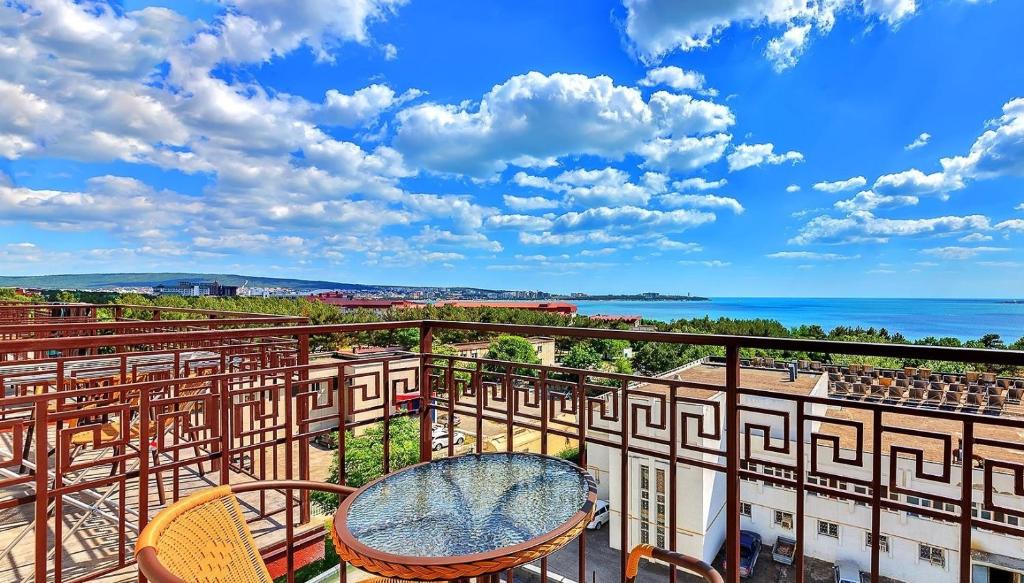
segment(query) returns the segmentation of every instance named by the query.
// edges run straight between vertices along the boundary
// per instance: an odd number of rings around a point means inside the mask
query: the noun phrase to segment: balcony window
[[[839,538],[839,525],[835,523],[826,521],[818,520],[817,523],[817,531],[819,535],[826,536],[837,539]]]
[[[752,507],[750,503],[740,502],[740,515],[750,518],[752,517]]]
[[[919,560],[940,567],[945,567],[945,550],[941,548],[922,543],[919,543]]]

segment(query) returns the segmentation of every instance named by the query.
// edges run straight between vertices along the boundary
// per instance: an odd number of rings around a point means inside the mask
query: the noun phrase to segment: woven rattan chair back
[[[145,529],[139,539],[139,552],[148,547],[154,549],[160,564],[171,574],[190,583],[228,583],[237,582],[272,583],[272,579],[249,530],[239,504],[229,486],[221,486],[195,494],[164,510]]]

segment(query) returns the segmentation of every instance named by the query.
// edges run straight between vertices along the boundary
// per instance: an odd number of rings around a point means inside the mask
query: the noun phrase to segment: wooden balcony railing
[[[611,503],[617,564],[601,563],[606,553],[588,552],[587,537],[537,565],[545,579],[552,572],[577,581],[623,581],[630,547],[646,543],[712,563],[722,541],[725,579],[739,581],[740,531],[751,508],[772,497],[791,500],[789,532],[795,541],[793,581],[805,581],[807,540],[832,536],[822,506],[845,500],[847,527],[883,544],[856,545],[873,580],[899,573],[902,564],[928,577],[922,566],[933,566],[949,580],[970,581],[975,541],[989,552],[1024,535],[1024,415],[1018,415],[1019,398],[999,406],[942,405],[870,395],[836,397],[826,370],[797,372],[798,383],[786,385],[787,370],[754,365],[740,357],[743,349],[770,349],[1024,367],[1024,352],[431,321],[324,326],[295,325],[0,340],[0,353],[59,353],[88,349],[106,353],[0,364],[0,513],[0,581],[86,581],[119,575],[134,579],[131,548],[140,529],[165,505],[201,487],[254,480],[324,480],[336,453],[320,444],[337,432],[338,476],[345,481],[347,432],[358,435],[373,424],[383,428],[381,473],[392,471],[395,419],[410,418],[419,423],[419,460],[469,452],[530,450],[551,454],[576,448],[578,464],[598,475],[601,495]],[[723,359],[663,378],[434,354],[433,335],[442,330],[721,346]],[[323,551],[322,521],[305,493],[281,491],[243,500],[272,570],[291,582],[296,568]],[[344,359],[309,354],[309,336],[405,328],[420,330],[420,352]],[[891,550],[922,538],[909,520],[929,520],[928,557]],[[446,425],[447,438],[435,452],[434,422],[461,419]],[[753,522],[766,536],[783,528]],[[686,576],[670,569],[668,580]]]

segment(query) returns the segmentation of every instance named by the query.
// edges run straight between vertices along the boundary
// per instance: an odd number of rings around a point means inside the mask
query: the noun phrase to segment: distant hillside
[[[161,284],[174,284],[182,280],[195,281],[217,281],[225,285],[241,285],[247,281],[250,287],[281,287],[304,291],[322,289],[369,291],[385,288],[392,289],[431,289],[414,286],[388,286],[356,284],[324,281],[248,276],[232,274],[172,273],[115,273],[113,274],[68,274],[37,276],[0,276],[0,287],[21,287],[28,288],[89,290],[118,287],[149,287]]]

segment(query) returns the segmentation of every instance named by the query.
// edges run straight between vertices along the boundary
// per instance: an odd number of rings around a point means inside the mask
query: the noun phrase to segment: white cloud
[[[551,229],[553,226],[553,222],[550,218],[531,215],[519,214],[502,214],[488,217],[486,221],[487,226],[491,228],[502,229],[514,229],[522,231],[538,231]]]
[[[878,208],[888,208],[918,205],[919,199],[914,196],[894,196],[880,195],[870,190],[860,192],[854,197],[850,199],[838,201],[834,203],[834,207],[843,211],[850,212],[861,210],[872,210]]]
[[[944,194],[951,191],[963,188],[964,184],[960,177],[941,172],[926,174],[917,169],[911,169],[900,173],[884,175],[878,178],[873,186],[873,190],[881,194],[893,194],[924,195],[938,193]]]
[[[638,83],[643,86],[650,87],[664,85],[679,91],[692,90],[701,90],[704,86],[705,80],[703,75],[694,71],[687,71],[675,66],[665,66],[651,69],[647,71],[646,76]]]
[[[981,246],[977,247],[948,246],[923,249],[923,253],[949,260],[958,260],[969,259],[985,253],[997,253],[1009,251],[1009,248]]]
[[[786,187],[786,192],[791,193],[799,192],[801,189],[800,185],[795,184],[791,184]]]
[[[553,209],[559,206],[558,201],[539,196],[529,197],[523,197],[511,195],[503,195],[503,201],[505,206],[513,210],[518,210],[523,211]]]
[[[1013,208],[1015,209],[1013,210],[1024,211],[1024,203],[1022,203]]]
[[[1011,219],[995,224],[994,228],[998,230],[1024,232],[1024,219]]]
[[[641,146],[637,152],[646,158],[642,165],[649,168],[653,168],[668,172],[681,172],[697,170],[721,159],[731,139],[731,135],[722,133],[698,138],[688,137],[677,139],[658,138]]]
[[[958,241],[968,243],[975,243],[992,241],[994,237],[980,233],[972,233],[962,237],[958,239]],[[998,224],[996,227],[998,228]]]
[[[623,231],[657,229],[661,232],[678,232],[715,221],[716,214],[685,209],[668,211],[653,210],[631,206],[621,207],[598,207],[587,209],[581,212],[568,212],[555,219],[555,231],[568,231],[606,229],[618,229]]]
[[[810,24],[792,26],[782,35],[768,42],[765,52],[765,57],[770,61],[777,72],[783,71],[796,65],[799,58],[805,50],[811,28]]]
[[[770,143],[756,144],[744,144],[737,146],[727,157],[730,172],[737,171],[765,164],[775,165],[790,161],[795,163],[804,160],[803,155],[796,151],[791,151],[780,154],[774,154],[774,144]]]
[[[673,182],[672,187],[677,190],[682,191],[694,190],[701,191],[712,190],[721,188],[727,185],[727,179],[722,179],[713,181],[709,181],[699,177],[695,177]]]
[[[923,132],[912,142],[905,146],[905,150],[912,150],[920,148],[924,146],[928,143],[932,136],[928,132]]]
[[[900,194],[919,195],[937,193],[943,195],[964,188],[970,180],[990,179],[1005,176],[1024,176],[1024,98],[1014,98],[1002,106],[1003,115],[987,124],[989,128],[976,139],[967,155],[939,159],[942,170],[927,174],[915,168],[879,177],[873,188],[879,194]]]
[[[211,62],[258,62],[286,54],[304,45],[309,47],[320,61],[331,61],[334,48],[344,42],[368,43],[369,39],[368,23],[385,19],[396,11],[407,0],[227,0],[237,11],[230,12],[222,18],[220,34],[198,39],[197,44],[211,53],[216,58]]]
[[[457,105],[427,103],[408,108],[398,113],[394,146],[414,163],[437,172],[463,174],[481,178],[492,177],[510,165],[550,165],[563,156],[587,154],[616,160],[629,153],[646,155],[645,150],[653,140],[682,139],[718,131],[734,123],[732,112],[724,105],[660,91],[645,102],[639,88],[615,85],[608,76],[587,77],[583,75],[557,73],[550,75],[531,73],[515,76],[494,87],[474,106],[467,102]]]
[[[672,208],[684,207],[714,209],[726,209],[731,211],[736,214],[742,214],[745,210],[739,201],[733,198],[713,195],[688,195],[673,193],[660,196],[659,201],[666,206]]]
[[[681,265],[700,266],[710,268],[722,268],[730,266],[731,262],[719,260],[685,260],[677,262]]]
[[[813,219],[803,226],[798,234],[790,239],[790,243],[803,245],[818,242],[850,242],[861,241],[884,242],[893,237],[902,237],[933,234],[952,233],[974,230],[987,230],[990,226],[989,218],[981,215],[954,216],[914,219],[888,219],[877,217],[869,211],[856,211],[845,217],[837,218],[823,215]]]
[[[334,89],[327,90],[320,118],[325,125],[337,125],[347,127],[357,127],[367,125],[376,120],[379,115],[390,108],[398,106],[421,95],[421,91],[413,89],[407,91],[398,97],[391,87],[380,84],[373,84],[357,91],[350,95],[343,94]]]
[[[878,15],[880,19],[892,25],[896,25],[906,18],[914,14],[917,8],[916,0],[863,0],[863,8],[865,13]]]
[[[158,224],[168,229],[179,228],[193,219],[200,217],[206,206],[201,201],[169,191],[156,191],[137,179],[113,176],[101,176],[89,180],[85,191],[39,190],[0,184],[0,221],[26,221],[46,229],[79,230],[105,229],[133,236],[145,235]]]
[[[462,248],[476,248],[496,253],[504,250],[500,242],[490,240],[483,234],[478,232],[470,233],[454,233],[450,231],[436,228],[428,225],[417,235],[412,238],[414,242],[425,246],[438,244],[448,246],[454,246]]]
[[[565,171],[551,179],[519,172],[514,175],[513,180],[517,185],[541,189],[563,194],[565,205],[591,206],[595,204],[647,204],[652,190],[650,186],[652,180],[655,188],[663,190],[664,180],[651,178],[652,173],[645,174],[647,184],[639,185],[630,181],[630,176],[623,170],[611,166],[601,169],[576,169]]]
[[[860,255],[847,255],[832,253],[822,253],[814,252],[796,251],[794,252],[774,252],[765,256],[771,259],[796,260],[805,261],[837,261],[858,259]]]
[[[862,176],[857,176],[844,180],[829,182],[825,181],[814,184],[812,188],[819,191],[831,193],[836,193],[861,188],[867,184],[866,178]]]
[[[824,34],[831,30],[837,12],[848,9],[855,10],[859,7],[866,18],[874,17],[893,26],[912,15],[917,10],[914,0],[814,0],[796,2],[788,0],[726,0],[682,2],[677,0],[622,0],[626,10],[625,34],[642,60],[648,63],[656,62],[671,51],[678,50],[687,51],[710,46],[725,30],[734,25],[767,26],[784,26],[788,29],[814,26]]]
[[[650,96],[649,106],[655,120],[662,132],[675,136],[698,135],[725,131],[735,123],[735,117],[727,106],[710,101],[697,99],[685,94],[675,94],[663,91],[659,91]]]

